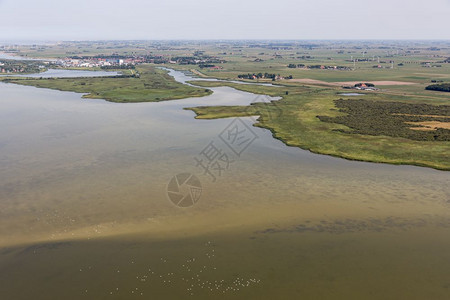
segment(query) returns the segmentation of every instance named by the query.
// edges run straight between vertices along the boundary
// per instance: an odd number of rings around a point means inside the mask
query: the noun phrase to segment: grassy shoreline
[[[334,156],[351,160],[402,165],[413,165],[447,171],[450,170],[450,141],[416,141],[404,138],[343,133],[342,130],[349,130],[350,128],[341,124],[323,122],[318,119],[317,115],[326,115],[332,117],[345,115],[336,109],[333,101],[339,98],[340,89],[321,88],[309,86],[275,88],[219,82],[200,82],[196,81],[195,84],[203,87],[228,86],[244,91],[282,97],[282,99],[271,103],[255,103],[249,106],[229,106],[199,107],[185,108],[196,112],[196,119],[213,119],[229,117],[240,117],[254,115],[259,115],[258,122],[254,125],[271,131],[273,137],[280,140],[288,146],[295,146],[314,153]],[[417,100],[402,96],[379,93],[364,96],[368,99],[380,101],[395,101],[415,104]]]
[[[200,97],[209,95],[213,92],[208,89],[195,88],[177,82],[163,70],[150,65],[141,65],[136,69],[140,76],[108,77],[68,78],[48,78],[44,79],[36,78],[0,78],[0,82],[7,82],[22,85],[26,85],[41,88],[47,88],[56,90],[83,93],[83,98],[98,99],[103,99],[107,101],[121,103],[154,102],[187,98],[192,97]]]

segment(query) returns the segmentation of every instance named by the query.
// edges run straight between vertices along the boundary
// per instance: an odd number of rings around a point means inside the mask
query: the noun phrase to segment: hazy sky
[[[113,0],[0,0],[0,41],[11,40],[78,40],[101,39],[450,39],[450,0],[272,0],[129,0],[125,1]]]

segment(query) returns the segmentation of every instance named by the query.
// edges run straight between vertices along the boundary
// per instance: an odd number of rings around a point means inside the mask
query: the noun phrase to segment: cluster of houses
[[[358,83],[351,87],[351,88],[359,90],[372,91],[378,90],[379,89],[375,87],[374,84],[368,83]]]
[[[37,63],[32,63],[28,64],[24,63],[8,62],[9,61],[3,62],[0,61],[0,73],[6,74],[11,73],[31,73],[38,72],[41,70],[45,68],[46,67],[42,65],[38,65]]]
[[[291,79],[293,78],[292,75],[290,75],[286,77],[281,76],[280,74],[276,74],[264,73],[265,74],[260,73],[254,74],[256,73],[251,74],[249,73],[247,74],[242,74],[238,75],[238,78],[241,79],[249,79],[253,80],[262,79],[270,79],[274,81],[277,80]]]
[[[352,68],[345,66],[339,66],[333,65],[335,66],[327,65],[314,65],[296,64],[290,64],[289,63],[288,68],[292,68],[311,69],[332,70],[352,70]]]
[[[171,58],[167,56],[159,56],[161,55],[154,56],[150,55],[138,56],[125,56],[113,55],[111,56],[81,57],[68,57],[57,61],[56,63],[64,67],[119,67],[132,66],[144,63],[149,63],[162,64],[166,63],[175,64],[186,65],[190,64],[213,69],[222,69],[222,67],[214,65],[226,62],[217,58],[203,55],[202,57],[175,57]]]
[[[0,68],[0,73],[23,73],[25,72],[25,68]]]
[[[226,63],[226,60],[225,60],[215,57],[202,54],[197,54],[193,56],[183,56],[173,57],[167,62],[171,64],[188,65],[197,65],[212,68],[220,69],[222,67],[216,67],[216,63],[217,64],[221,64]]]
[[[438,64],[434,64],[431,62],[423,62],[422,61],[421,66],[427,68],[431,68],[442,67],[442,65]]]
[[[116,58],[112,57],[108,58],[100,57],[94,57],[90,58],[67,58],[57,61],[56,63],[64,67],[89,67],[87,68],[96,67],[122,66],[139,64],[145,62],[145,58]]]
[[[380,89],[376,88],[374,84],[370,83],[358,83],[352,86],[347,86],[349,85],[342,86],[342,88],[347,89],[352,89],[368,91],[375,91]]]

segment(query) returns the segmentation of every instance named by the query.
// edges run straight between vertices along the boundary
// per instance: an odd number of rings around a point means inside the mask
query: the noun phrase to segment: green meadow
[[[167,75],[167,71],[162,70],[150,65],[141,65],[136,69],[140,77],[105,77],[83,78],[70,78],[66,79],[60,78],[49,78],[45,79],[35,78],[13,78],[0,78],[0,80],[17,84],[33,86],[41,88],[45,88],[82,93],[86,94],[84,98],[104,99],[108,101],[125,103],[138,102],[153,102],[191,97],[199,97],[211,94],[210,90],[192,87],[176,82],[171,76]]]
[[[430,167],[445,170],[450,170],[450,143],[446,141],[417,141],[401,138],[343,133],[350,128],[340,124],[321,122],[317,116],[323,116],[336,117],[344,114],[335,107],[334,100],[342,98],[340,89],[321,88],[309,86],[297,87],[266,87],[225,82],[209,82],[195,81],[194,84],[204,87],[229,86],[241,90],[254,93],[282,97],[282,99],[271,103],[255,103],[249,107],[241,106],[221,106],[188,108],[196,113],[198,119],[208,119],[243,116],[259,115],[259,119],[255,126],[266,128],[272,132],[274,137],[281,140],[289,146],[296,146],[317,153],[335,156],[353,160],[397,164],[407,164]],[[415,100],[408,97],[381,93],[366,93],[364,96],[366,100],[385,101],[396,101],[414,104]]]

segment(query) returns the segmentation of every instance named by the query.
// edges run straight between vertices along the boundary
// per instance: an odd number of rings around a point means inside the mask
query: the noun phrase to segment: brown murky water
[[[181,108],[196,105],[248,104],[255,99],[254,95],[220,87],[210,97],[156,103],[120,104],[81,99],[79,94],[0,84],[0,274],[0,293],[2,299],[380,299],[450,299],[450,173],[425,168],[354,162],[309,153],[300,149],[286,147],[266,130],[250,127],[256,139],[237,157],[219,136],[234,119],[205,121],[193,119],[194,114]],[[192,173],[200,179],[203,188],[200,200],[190,208],[179,208],[171,203],[166,194],[167,184],[174,175],[185,172]],[[211,141],[234,161],[213,180],[194,161]],[[240,119],[251,126],[252,119]]]

